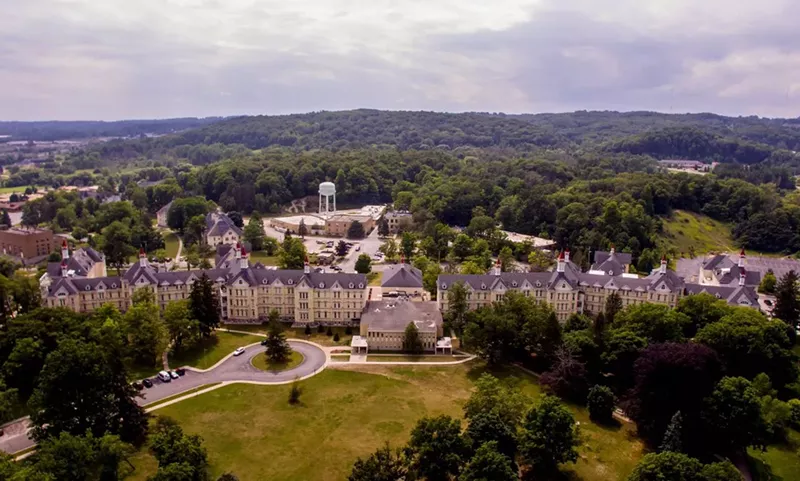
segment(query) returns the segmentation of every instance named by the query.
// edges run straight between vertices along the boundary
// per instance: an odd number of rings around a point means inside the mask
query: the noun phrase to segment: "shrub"
[[[289,404],[294,405],[300,403],[300,397],[302,393],[302,389],[299,385],[298,380],[295,380],[292,384],[290,391],[288,400]]]
[[[347,335],[351,335],[353,334],[352,327],[348,325],[345,330],[345,334]]]
[[[587,398],[587,407],[590,413],[590,417],[593,421],[606,423],[611,421],[615,407],[616,398],[611,389],[606,386],[598,385],[594,385],[589,391]]]
[[[788,401],[791,412],[791,422],[795,428],[800,429],[800,399],[792,399]]]
[[[333,339],[334,342],[338,342],[340,341],[340,337],[338,332],[334,334]]]
[[[310,336],[312,333],[311,329],[309,325],[306,325],[304,332],[305,335]]]
[[[317,326],[317,332],[319,333],[323,333],[324,331],[324,326],[322,326],[321,324]]]
[[[326,335],[328,336],[332,336],[333,334],[332,328],[329,325],[327,328]]]

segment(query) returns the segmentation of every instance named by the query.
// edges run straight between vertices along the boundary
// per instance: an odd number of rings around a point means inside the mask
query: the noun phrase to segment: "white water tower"
[[[327,218],[331,214],[336,212],[336,193],[335,184],[331,182],[324,182],[319,185],[319,213]],[[331,197],[333,200],[333,205],[331,210]]]

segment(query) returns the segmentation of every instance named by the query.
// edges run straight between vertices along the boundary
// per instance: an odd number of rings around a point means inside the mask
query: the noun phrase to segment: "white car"
[[[170,375],[172,379],[178,379],[179,377],[178,373],[174,370],[170,371],[169,370],[169,375]]]
[[[245,348],[243,347],[238,347],[233,353],[234,356],[239,356],[245,352]]]
[[[163,382],[170,382],[171,378],[170,374],[166,371],[163,370],[158,373],[158,378]]]

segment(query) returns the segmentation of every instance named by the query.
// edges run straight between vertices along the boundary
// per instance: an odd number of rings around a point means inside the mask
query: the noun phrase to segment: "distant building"
[[[658,160],[658,165],[665,168],[684,169],[691,169],[704,172],[710,172],[717,163],[710,164],[695,160],[677,159]]]
[[[170,202],[157,211],[156,215],[157,219],[157,223],[158,227],[168,227],[168,214],[173,202],[171,200]]]
[[[423,276],[420,270],[403,262],[399,263],[401,264],[388,266],[383,272],[381,284],[381,292],[384,297],[407,297],[412,300],[421,301],[425,299],[426,295],[423,285]]]
[[[617,253],[612,245],[610,251],[596,251],[594,254],[594,262],[589,270],[612,275],[618,275],[629,272],[629,267],[632,261],[632,256],[628,253]]]
[[[407,211],[394,211],[385,213],[384,218],[387,222],[390,235],[391,234],[396,234],[404,231],[411,227],[413,223],[413,217],[411,213]]]
[[[326,222],[326,234],[330,236],[345,237],[354,221],[358,221],[363,225],[365,234],[368,234],[375,226],[375,221],[374,217],[367,215],[355,215],[340,214],[330,217]]]
[[[206,228],[204,236],[208,245],[213,246],[222,244],[233,245],[239,243],[242,239],[242,230],[236,226],[233,222],[227,215],[220,213],[210,213],[206,215]]]
[[[737,258],[733,260],[730,256],[722,254],[714,256],[706,261],[701,265],[698,278],[700,284],[706,286],[739,286],[740,278],[744,274],[744,285],[749,286],[759,286],[762,277],[761,273],[753,269],[745,269],[746,259],[746,255],[743,249]]]
[[[51,253],[53,249],[53,232],[48,229],[13,227],[5,230],[0,230],[0,249],[5,254],[24,259],[25,261],[36,262]]]
[[[360,340],[362,344],[366,340],[366,350],[387,350],[398,351],[402,350],[405,331],[409,323],[414,323],[418,330],[424,351],[436,351],[437,341],[443,334],[443,320],[441,312],[435,302],[413,302],[403,299],[393,299],[391,300],[371,301],[367,303],[361,316],[360,333]]]

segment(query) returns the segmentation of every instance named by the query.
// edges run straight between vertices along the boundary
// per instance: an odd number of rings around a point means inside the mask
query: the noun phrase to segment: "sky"
[[[584,110],[652,110],[670,113],[694,112],[781,117],[800,117],[800,0],[189,0],[0,0],[0,120],[102,120],[287,113],[358,108],[526,113]]]

